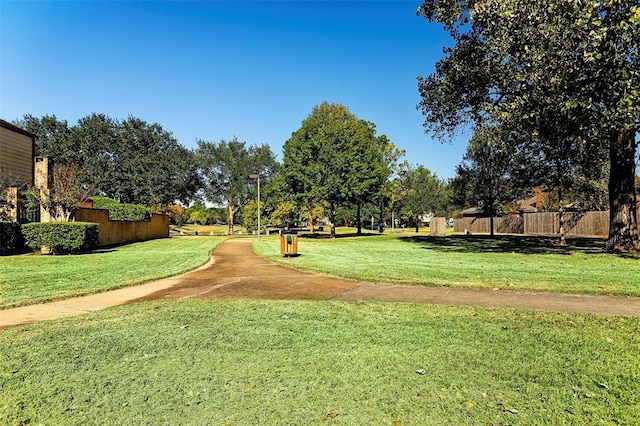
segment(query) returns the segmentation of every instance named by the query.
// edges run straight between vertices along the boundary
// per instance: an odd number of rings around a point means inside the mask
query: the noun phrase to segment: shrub
[[[98,224],[94,223],[76,222],[50,222],[46,223],[33,223],[25,224],[22,229],[26,245],[35,251],[44,246],[49,247],[51,254],[57,254],[78,253],[95,249],[98,245]]]
[[[17,251],[18,249],[22,248],[23,244],[21,229],[20,224],[13,222],[0,222],[0,255],[7,255]]]
[[[132,221],[146,221],[150,220],[150,212],[145,206],[134,204],[124,204],[112,199],[104,197],[92,197],[93,207],[97,209],[105,209],[109,211],[109,220]]]

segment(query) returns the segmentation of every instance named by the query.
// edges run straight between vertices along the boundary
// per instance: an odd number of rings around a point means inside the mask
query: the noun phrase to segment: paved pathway
[[[250,239],[230,239],[216,248],[210,262],[199,269],[180,276],[140,285],[83,297],[74,298],[43,304],[0,310],[0,329],[7,327],[55,318],[77,315],[114,306],[147,300],[197,298],[247,298],[409,302],[501,308],[516,308],[563,312],[623,316],[640,316],[640,298],[502,291],[491,291],[367,283],[347,280],[293,270],[267,261],[255,254]]]

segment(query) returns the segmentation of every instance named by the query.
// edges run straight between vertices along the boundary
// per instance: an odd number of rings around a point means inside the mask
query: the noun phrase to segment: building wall
[[[0,169],[2,169],[2,173],[16,179],[18,184],[32,184],[34,175],[34,165],[33,161],[34,155],[34,137],[21,132],[18,128],[2,120],[0,122]]]
[[[75,221],[98,223],[99,237],[99,246],[104,246],[142,241],[161,238],[165,238],[169,236],[169,217],[164,215],[152,214],[150,221],[114,221],[109,219],[109,210],[97,209],[79,208],[76,212]]]

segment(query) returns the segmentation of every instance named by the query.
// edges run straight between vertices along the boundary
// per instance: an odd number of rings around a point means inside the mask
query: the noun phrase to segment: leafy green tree
[[[247,147],[245,142],[240,141],[235,137],[230,141],[211,142],[198,139],[198,147],[196,152],[198,169],[204,184],[204,197],[212,203],[224,205],[228,211],[227,221],[230,233],[234,233],[234,216],[247,202],[255,197],[256,191],[256,183],[250,180],[249,175],[258,173],[262,182],[266,183],[276,174],[278,166],[275,156],[268,145],[254,146]]]
[[[60,164],[73,163],[78,164],[82,164],[82,160],[80,150],[71,137],[71,130],[66,120],[60,120],[54,115],[45,115],[39,118],[27,113],[20,119],[15,121],[14,124],[36,135],[35,156],[48,157],[53,163]]]
[[[116,154],[113,160],[113,179],[110,187],[100,188],[106,195],[122,202],[150,205],[168,205],[178,200],[185,202],[192,197],[199,185],[192,153],[180,145],[170,132],[166,131],[158,123],[150,124],[132,116],[120,123],[115,143]]]
[[[394,201],[394,186],[393,179],[398,173],[400,169],[399,159],[404,156],[405,152],[397,148],[385,135],[376,138],[376,141],[382,153],[385,167],[380,169],[382,176],[382,183],[373,195],[367,198],[373,201],[379,207],[379,219],[380,223],[385,223],[385,211],[388,207],[392,207]],[[361,227],[360,204],[358,204],[358,211],[356,216],[358,229],[358,233],[361,233]]]
[[[48,115],[39,118],[26,114],[17,124],[37,135],[36,144],[37,155],[48,157],[53,164],[63,165],[72,163],[83,167],[82,183],[93,187],[96,194],[106,196],[127,203],[166,206],[178,200],[186,204],[190,201],[199,188],[200,184],[192,152],[181,146],[171,133],[165,130],[158,123],[150,124],[138,118],[130,117],[123,121],[114,120],[103,114],[92,114],[80,119],[76,125],[71,127],[64,121]]]
[[[169,217],[171,224],[180,226],[185,224],[189,220],[189,216],[185,207],[180,204],[173,204],[166,207],[165,212]]]
[[[603,153],[607,153],[610,170],[608,187],[610,214],[608,249],[612,251],[633,251],[639,243],[633,182],[635,173],[636,135],[640,126],[640,61],[638,57],[640,10],[637,0],[566,0],[544,1],[515,0],[507,2],[488,0],[427,0],[418,8],[418,15],[443,24],[455,41],[455,47],[445,49],[445,57],[436,64],[436,72],[425,78],[419,78],[419,88],[422,98],[420,107],[425,115],[425,127],[443,135],[467,123],[498,125],[506,132],[513,131],[531,160],[540,154],[547,165],[559,158],[564,162],[573,156],[577,163],[597,164]]]
[[[274,225],[278,226],[285,225],[289,223],[297,222],[299,216],[297,207],[293,201],[285,201],[278,203],[276,208],[271,214],[270,218],[270,222]]]
[[[376,194],[383,184],[387,175],[382,146],[388,144],[388,138],[376,137],[374,123],[359,119],[343,105],[324,102],[313,108],[311,113],[303,122],[301,127],[293,133],[290,139],[285,142],[282,172],[286,186],[295,197],[297,203],[305,208],[308,213],[311,232],[313,232],[313,212],[316,207],[325,203],[328,205],[329,218],[332,224],[332,236],[334,236],[337,208],[346,203],[360,203]]]
[[[258,204],[257,200],[249,200],[245,205],[242,211],[242,225],[246,228],[248,232],[256,231],[258,227]],[[261,201],[260,206],[262,218],[261,226],[264,230],[265,221],[269,216],[264,214],[264,205],[265,203]]]
[[[428,169],[421,165],[413,166],[405,163],[399,172],[398,177],[395,182],[396,190],[402,195],[398,197],[397,205],[402,218],[414,223],[416,227],[416,232],[419,232],[420,218],[421,215],[432,213],[443,213],[447,207],[449,195],[446,183],[440,179]]]
[[[209,222],[209,217],[206,212],[200,211],[193,211],[189,216],[188,223],[196,224],[205,225]]]
[[[512,157],[508,148],[501,144],[501,139],[495,136],[495,128],[482,128],[475,133],[468,147],[463,161],[457,168],[457,172],[453,185],[455,191],[457,203],[462,205],[469,204],[481,208],[483,212],[490,217],[490,234],[494,236],[493,217],[497,216],[501,204],[511,201],[514,193],[510,190],[510,182],[508,174]]]

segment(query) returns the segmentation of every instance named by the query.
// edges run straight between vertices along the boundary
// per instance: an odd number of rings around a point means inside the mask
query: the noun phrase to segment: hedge
[[[7,255],[15,252],[22,248],[23,242],[20,224],[15,222],[0,222],[0,255]]]
[[[93,208],[100,209],[105,209],[109,211],[109,220],[132,221],[146,221],[150,220],[150,213],[146,207],[138,204],[124,204],[112,199],[105,197],[91,197],[93,204]]]
[[[35,251],[41,249],[41,247],[48,247],[51,254],[62,254],[77,253],[94,250],[98,245],[98,224],[94,223],[78,222],[47,222],[45,223],[31,223],[23,225],[22,230],[26,245]]]

